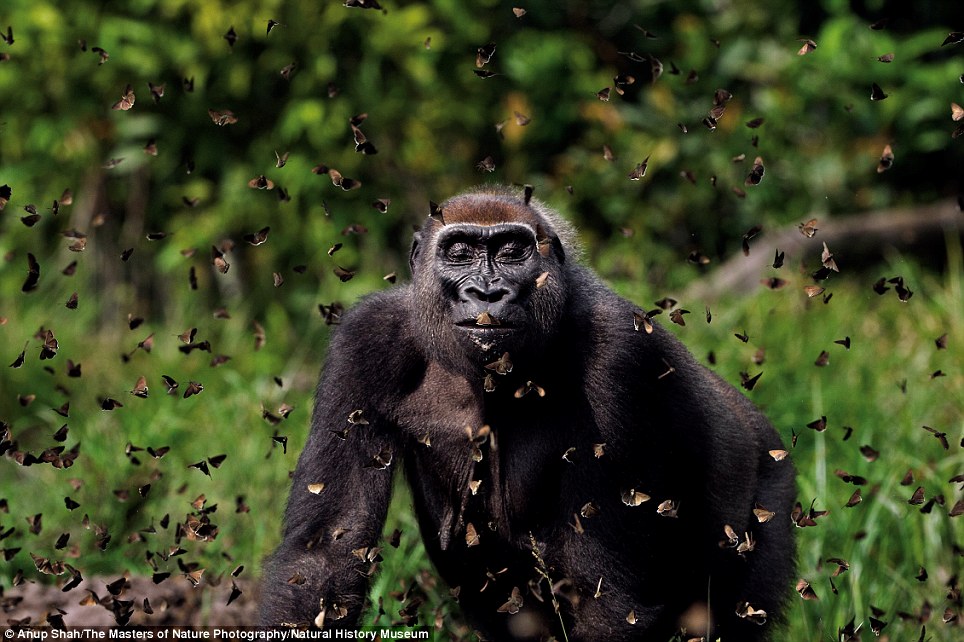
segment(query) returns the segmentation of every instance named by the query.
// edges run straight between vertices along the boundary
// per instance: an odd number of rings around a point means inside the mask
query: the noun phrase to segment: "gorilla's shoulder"
[[[578,336],[582,337],[587,361],[607,376],[624,384],[640,378],[650,381],[672,367],[687,372],[698,368],[692,356],[674,335],[660,324],[659,316],[652,320],[652,332],[647,332],[636,316],[644,313],[645,308],[619,295],[603,282],[591,270],[579,268],[571,273],[574,290],[580,294],[575,301],[571,316],[575,320]]]
[[[383,291],[366,295],[345,312],[339,325],[334,332],[332,340],[333,345],[347,344],[377,353],[393,346],[397,347],[413,342],[412,329],[413,317],[411,285],[402,284]]]
[[[413,331],[414,319],[410,285],[396,285],[388,290],[367,295],[345,312],[340,323],[333,332],[326,360],[326,374],[346,381],[363,382],[378,382],[378,389],[390,390],[424,364],[425,352],[420,346]]]

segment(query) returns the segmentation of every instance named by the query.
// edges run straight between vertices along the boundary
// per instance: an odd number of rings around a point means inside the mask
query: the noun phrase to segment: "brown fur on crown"
[[[531,198],[529,205],[525,205],[523,191],[517,188],[489,184],[475,187],[451,198],[441,204],[442,221],[428,216],[421,231],[431,234],[438,232],[444,224],[459,223],[489,226],[501,223],[520,223],[529,225],[539,234],[540,222],[548,225],[549,231],[560,239],[566,255],[570,259],[577,259],[582,256],[582,249],[575,230],[571,224],[536,198]]]
[[[462,223],[489,226],[504,223],[525,223],[535,229],[539,221],[536,213],[517,198],[511,195],[488,192],[474,192],[456,196],[445,203],[442,210],[442,217],[445,224]]]

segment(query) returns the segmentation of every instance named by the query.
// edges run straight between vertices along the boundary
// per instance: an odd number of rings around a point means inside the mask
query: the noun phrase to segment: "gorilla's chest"
[[[565,510],[561,489],[564,469],[568,464],[563,457],[576,440],[589,444],[595,431],[591,417],[576,404],[568,403],[564,414],[551,389],[516,394],[526,383],[511,376],[500,377],[495,392],[484,392],[481,379],[472,382],[437,367],[428,367],[421,385],[399,403],[397,424],[407,437],[407,471],[427,536],[437,531],[443,548],[447,548],[448,539],[461,537],[469,522],[480,535],[511,542],[539,530],[541,524],[556,523]],[[557,388],[555,395],[566,394]]]

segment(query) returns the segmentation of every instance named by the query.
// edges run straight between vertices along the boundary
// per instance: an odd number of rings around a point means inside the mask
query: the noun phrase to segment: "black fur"
[[[262,619],[265,624],[313,624],[324,607],[326,628],[355,626],[366,601],[369,565],[351,551],[378,545],[390,498],[393,468],[404,465],[427,550],[444,581],[459,590],[459,601],[469,622],[491,640],[558,638],[573,640],[667,640],[682,626],[697,627],[709,612],[715,634],[725,641],[766,640],[782,609],[794,571],[791,511],[795,491],[793,466],[767,454],[783,446],[766,419],[735,389],[695,361],[683,346],[657,324],[651,334],[633,324],[636,306],[614,294],[576,260],[569,230],[550,210],[508,192],[485,190],[456,197],[442,206],[442,220],[427,219],[412,248],[413,282],[370,296],[348,313],[333,339],[318,389],[311,433],[296,470],[286,514],[283,543],[266,564],[262,593]],[[534,253],[505,267],[485,256],[479,264],[452,267],[439,243],[452,226],[529,229],[538,242]],[[514,332],[453,327],[475,308],[492,310],[496,320],[511,319]],[[762,625],[735,616],[739,603],[767,611],[770,622]],[[742,554],[726,544],[725,524],[744,542],[748,532],[756,547]],[[513,368],[504,375],[487,368],[506,348]],[[516,587],[524,603],[517,614],[500,611]],[[630,507],[621,498],[631,488],[651,496],[649,501]],[[759,523],[752,511],[757,504],[777,513],[769,523]],[[671,499],[678,509],[676,517],[660,515],[656,508]],[[561,614],[554,614],[547,575],[555,587]],[[478,544],[468,547],[465,533],[470,523],[478,534]],[[351,425],[347,417],[357,409],[368,423]],[[465,280],[487,274],[480,285],[471,289]],[[326,485],[317,495],[306,488],[318,482]],[[387,470],[376,461],[392,453]],[[549,272],[543,286],[536,289],[535,279]],[[486,374],[496,390],[484,391]],[[470,481],[482,481],[474,495]],[[478,334],[494,340],[470,340]]]

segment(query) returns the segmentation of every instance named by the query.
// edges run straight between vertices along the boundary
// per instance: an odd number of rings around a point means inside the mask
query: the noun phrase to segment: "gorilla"
[[[261,616],[264,625],[351,628],[359,624],[390,501],[394,468],[404,466],[425,547],[440,576],[452,589],[466,618],[484,640],[665,641],[680,633],[739,641],[766,640],[782,612],[794,571],[793,523],[794,471],[775,430],[743,395],[695,360],[675,338],[577,262],[578,249],[571,226],[547,206],[507,188],[484,187],[454,197],[434,209],[415,236],[410,255],[412,282],[369,296],[348,312],[334,335],[317,390],[311,432],[294,474],[280,547],[264,564]]]

